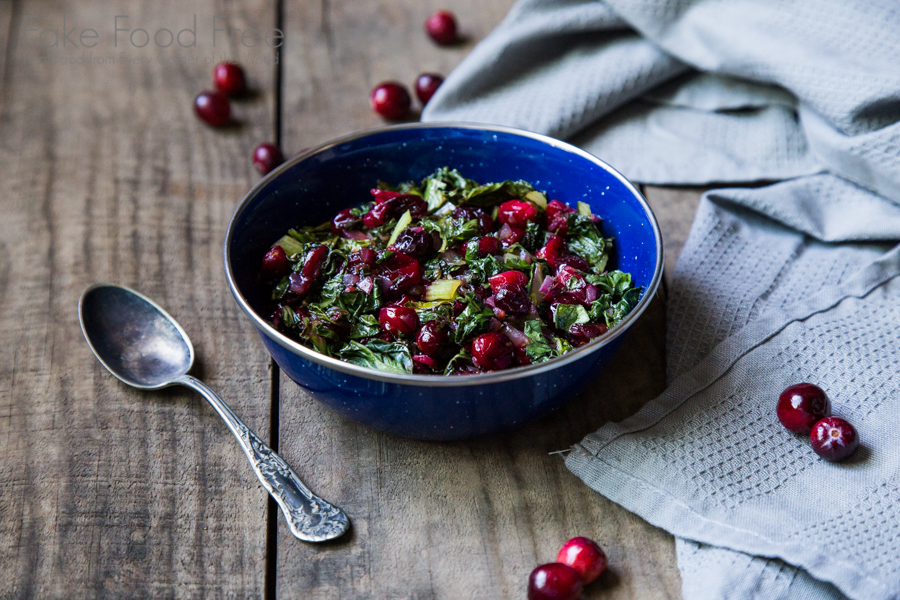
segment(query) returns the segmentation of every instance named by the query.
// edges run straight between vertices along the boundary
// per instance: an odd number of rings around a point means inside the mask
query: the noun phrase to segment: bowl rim
[[[366,129],[336,138],[298,153],[264,177],[249,190],[235,210],[229,222],[224,242],[223,254],[226,278],[231,292],[240,308],[250,319],[260,332],[284,348],[322,366],[350,375],[380,382],[429,387],[459,387],[500,383],[529,377],[555,369],[576,361],[607,346],[623,335],[645,310],[655,296],[662,277],[664,262],[664,250],[659,224],[648,202],[634,184],[604,161],[590,153],[566,142],[541,134],[506,126],[459,122],[419,122]],[[652,278],[640,301],[622,321],[601,337],[563,355],[538,364],[520,366],[512,369],[479,374],[451,376],[406,374],[391,373],[357,365],[327,356],[292,340],[277,330],[253,310],[235,283],[231,259],[230,249],[238,218],[248,206],[270,182],[301,161],[342,144],[367,137],[391,132],[418,129],[465,129],[506,134],[534,139],[557,149],[572,153],[597,165],[619,180],[641,205],[652,228],[656,245],[656,264]]]

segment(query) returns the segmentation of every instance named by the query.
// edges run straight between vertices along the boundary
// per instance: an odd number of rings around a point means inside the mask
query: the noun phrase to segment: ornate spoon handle
[[[202,382],[188,375],[184,375],[175,381],[200,393],[220,415],[239,442],[260,482],[280,506],[292,533],[301,540],[311,542],[320,542],[340,537],[349,527],[349,520],[341,510],[317,496],[304,484],[285,461],[270,448],[235,415],[227,404]]]

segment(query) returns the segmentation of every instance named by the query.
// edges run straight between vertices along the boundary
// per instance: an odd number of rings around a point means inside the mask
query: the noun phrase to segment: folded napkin
[[[685,599],[762,598],[900,599],[900,258],[900,8],[895,1],[791,0],[760,2],[708,0],[520,0],[499,27],[475,49],[450,76],[426,108],[422,120],[459,120],[510,125],[568,139],[609,161],[634,181],[680,185],[779,179],[768,187],[718,189],[704,195],[676,270],[668,304],[668,390],[632,417],[589,435],[569,453],[566,465],[592,488],[674,535]],[[834,412],[856,425],[862,446],[850,459],[834,464],[819,459],[804,440],[783,430],[774,413],[777,395],[785,386],[802,381],[816,382],[830,394]]]

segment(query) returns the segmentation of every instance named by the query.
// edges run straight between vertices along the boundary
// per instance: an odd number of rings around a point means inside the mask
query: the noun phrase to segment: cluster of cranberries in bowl
[[[602,236],[598,219],[583,202],[574,208],[547,197],[525,181],[508,181],[483,185],[462,176],[458,171],[444,167],[420,181],[373,189],[370,203],[340,211],[329,223],[290,230],[263,257],[260,277],[274,304],[269,321],[287,335],[318,352],[360,365],[392,372],[426,374],[474,374],[547,361],[601,336],[625,317],[641,295],[627,273],[607,269],[612,240]]]
[[[859,440],[855,428],[847,421],[839,417],[830,416],[831,408],[830,402],[824,390],[814,384],[800,383],[788,387],[779,396],[776,411],[779,420],[789,431],[809,437],[812,449],[821,457],[830,461],[839,461],[851,455],[858,448]]]
[[[578,600],[581,596],[584,585],[590,584],[606,571],[608,562],[605,553],[594,541],[584,537],[576,537],[571,539],[562,546],[557,555],[557,562],[541,565],[534,569],[530,575],[528,587],[528,600]]]

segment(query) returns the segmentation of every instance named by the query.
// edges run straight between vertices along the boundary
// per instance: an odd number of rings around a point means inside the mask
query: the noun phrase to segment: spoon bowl
[[[186,333],[172,317],[150,299],[134,291],[115,285],[97,284],[88,287],[81,298],[79,314],[87,342],[100,362],[115,376],[128,385],[142,389],[157,389],[173,385],[173,381],[189,371],[194,361],[194,349]]]
[[[312,493],[283,459],[274,452],[205,384],[187,374],[193,364],[194,349],[186,333],[172,317],[152,300],[129,288],[112,284],[95,284],[86,289],[79,302],[79,319],[86,341],[102,365],[124,383],[139,389],[152,390],[181,384],[200,393],[220,416],[237,439],[262,485],[281,507],[292,533],[299,539],[312,543],[337,538],[349,529],[349,520],[340,509]]]

